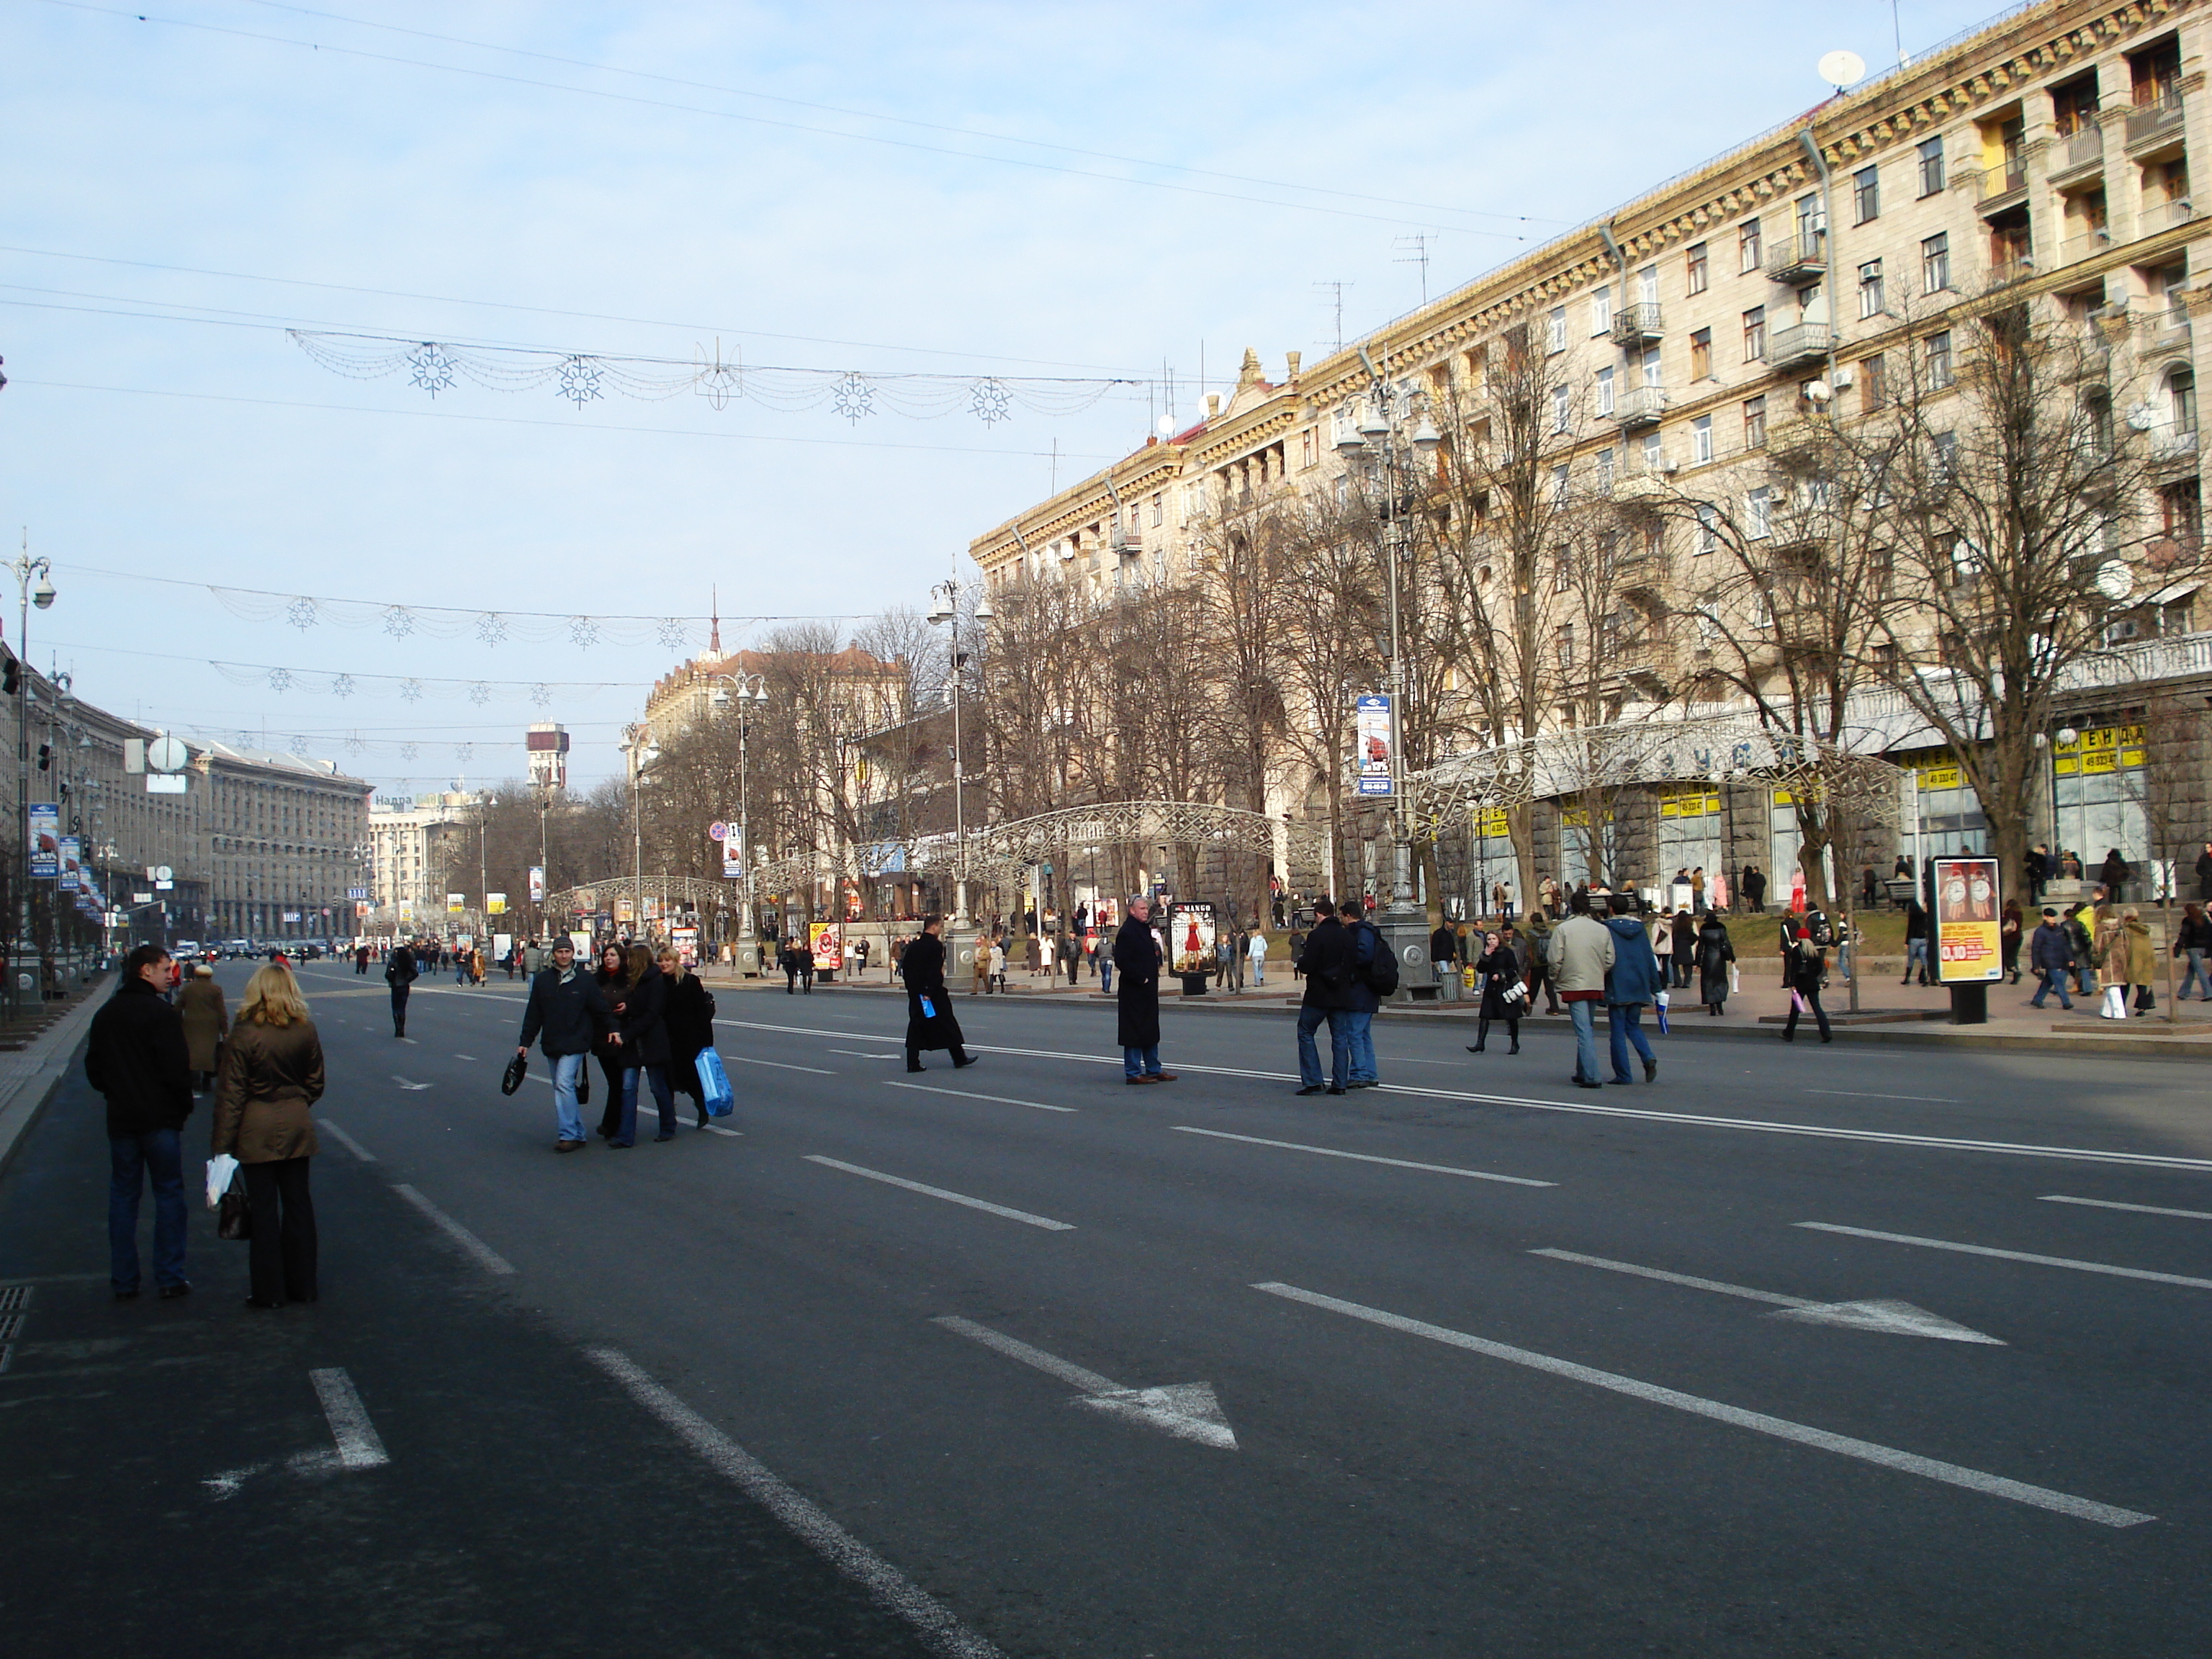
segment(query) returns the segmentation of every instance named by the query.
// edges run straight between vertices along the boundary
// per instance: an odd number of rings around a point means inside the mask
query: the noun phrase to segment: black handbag
[[[578,1067],[575,1088],[575,1097],[579,1107],[589,1104],[590,1096],[589,1082],[591,1069],[591,1057],[586,1054],[584,1063]]]
[[[519,1052],[507,1063],[501,1079],[501,1093],[510,1097],[517,1091],[527,1072],[527,1060],[526,1053]]]
[[[218,1201],[217,1232],[219,1238],[233,1241],[248,1241],[252,1235],[251,1214],[241,1169],[233,1174],[231,1182]]]

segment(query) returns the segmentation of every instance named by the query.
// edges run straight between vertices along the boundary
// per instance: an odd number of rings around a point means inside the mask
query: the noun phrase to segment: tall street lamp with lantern
[[[17,858],[21,871],[21,897],[15,910],[20,940],[30,939],[33,923],[28,829],[29,782],[28,707],[34,694],[27,635],[29,611],[33,605],[41,611],[51,608],[57,596],[48,560],[28,555],[27,532],[22,554],[9,565],[18,579],[20,617],[16,648],[19,664],[15,670],[18,720],[18,811]],[[9,992],[11,1003],[20,1005],[20,993],[25,988],[19,973],[9,976]]]
[[[952,760],[956,817],[954,927],[963,928],[969,925],[964,814],[964,770],[960,687],[966,660],[960,641],[959,586],[956,580],[950,579],[930,590],[936,603],[927,619],[933,623],[948,626],[950,636],[950,691],[953,724]],[[994,614],[987,600],[979,600],[970,613],[972,624],[988,626]]]
[[[757,707],[769,702],[763,672],[732,675],[715,673],[708,677],[717,683],[710,695],[710,705],[719,712],[726,712],[734,703],[738,712],[740,763],[740,800],[738,821],[741,862],[742,900],[738,936],[741,942],[752,940],[755,933],[753,892],[754,852],[749,834],[748,752],[750,713],[745,705]]]

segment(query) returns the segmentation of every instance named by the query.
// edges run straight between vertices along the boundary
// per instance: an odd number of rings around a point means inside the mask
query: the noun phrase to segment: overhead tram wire
[[[1146,179],[1020,157],[1001,156],[876,135],[846,132],[830,128],[618,92],[574,86],[485,70],[473,69],[152,14],[140,14],[80,0],[40,0],[57,8],[342,56],[640,106],[663,108],[730,121],[1030,170],[1087,178],[1144,189],[1403,227],[1407,215],[1383,215],[1310,203],[1291,202],[1155,179]],[[1530,238],[1516,233],[1459,225],[1461,234],[1524,243]]]

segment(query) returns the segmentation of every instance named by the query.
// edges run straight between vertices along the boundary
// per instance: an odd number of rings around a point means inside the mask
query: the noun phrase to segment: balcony
[[[2024,204],[2027,198],[2027,177],[2024,162],[2009,157],[2002,166],[1981,170],[1978,180],[1978,209],[1985,217],[1993,216]]]
[[[1622,305],[1614,313],[1610,330],[1610,339],[1618,346],[1632,349],[1656,342],[1663,337],[1663,321],[1661,306],[1655,303],[1638,303]]]
[[[2071,133],[2056,139],[2051,149],[2048,181],[2053,187],[2063,190],[2091,182],[2102,175],[2106,158],[2103,129],[2093,120]]]
[[[1668,408],[1668,398],[1665,389],[1657,386],[1635,386],[1625,389],[1620,395],[1613,417],[1622,431],[1632,431],[1658,425]]]
[[[1779,370],[1826,357],[1835,341],[1832,325],[1823,322],[1804,322],[1771,331],[1766,360],[1771,368]]]
[[[2127,240],[2123,233],[2116,233],[2115,227],[2108,223],[2064,239],[2060,245],[2060,264],[2069,265],[2100,254],[2119,241]]]
[[[2153,469],[2162,474],[2195,471],[2198,452],[2198,433],[2193,428],[2166,428],[2153,431],[2150,439],[2150,459]]]
[[[1680,465],[1671,458],[1662,454],[1649,461],[1640,453],[1636,453],[1619,471],[1613,489],[1613,500],[1626,502],[1660,498],[1670,493]]]
[[[2191,318],[2185,306],[2177,301],[2132,316],[2142,341],[2140,349],[2148,354],[2188,349],[2191,340]]]
[[[2138,160],[2154,159],[2160,153],[2169,149],[2179,149],[2183,140],[2184,103],[2179,91],[2172,91],[2148,102],[2138,104],[2129,111],[2125,121],[2125,146],[2130,156]]]
[[[1770,280],[1795,286],[1805,286],[1821,281],[1827,272],[1829,262],[1826,232],[1817,231],[1779,239],[1778,245],[1765,261],[1765,272]]]

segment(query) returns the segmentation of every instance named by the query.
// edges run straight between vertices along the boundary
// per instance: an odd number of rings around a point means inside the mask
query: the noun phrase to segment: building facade
[[[383,935],[443,930],[447,911],[447,873],[453,850],[466,839],[472,796],[447,792],[372,801],[367,815],[371,890],[368,930]]]

